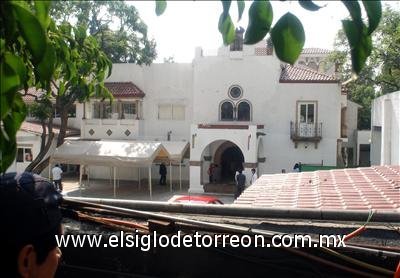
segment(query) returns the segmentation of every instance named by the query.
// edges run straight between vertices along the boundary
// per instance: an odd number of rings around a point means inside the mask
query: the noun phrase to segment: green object
[[[302,164],[301,167],[301,172],[310,172],[315,171],[322,170],[341,169],[336,166],[331,166],[313,165],[306,165]]]
[[[245,44],[254,44],[262,40],[269,31],[272,23],[273,17],[273,12],[272,7],[269,1],[254,1],[251,5],[249,9],[249,21],[247,29],[245,34],[244,41]]]
[[[301,53],[305,42],[305,36],[304,29],[300,20],[296,16],[289,12],[280,18],[271,31],[271,36],[274,47],[276,54],[280,60],[292,64],[294,64]]]

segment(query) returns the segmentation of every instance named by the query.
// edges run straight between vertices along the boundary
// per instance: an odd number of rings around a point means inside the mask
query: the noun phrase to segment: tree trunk
[[[57,139],[57,147],[63,144],[66,135],[66,131],[68,126],[68,114],[69,108],[72,106],[69,104],[67,105],[66,105],[60,109],[61,124],[60,128],[60,132]]]
[[[53,138],[54,140],[53,125],[53,117],[50,117],[47,124],[48,135],[47,136],[46,130],[46,126],[45,121],[42,121],[42,127],[41,144],[40,151],[39,153],[31,163],[26,167],[25,171],[31,172],[35,172],[36,173],[34,170],[41,162],[46,155],[50,148],[52,144]]]

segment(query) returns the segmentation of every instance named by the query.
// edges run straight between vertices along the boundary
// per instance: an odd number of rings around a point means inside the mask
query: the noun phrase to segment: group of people
[[[241,169],[237,170],[235,176],[236,188],[236,192],[234,197],[235,199],[241,195],[241,194],[244,190],[246,186],[246,177],[243,173],[243,170]],[[252,168],[251,171],[250,185],[254,184],[258,177],[255,168]]]

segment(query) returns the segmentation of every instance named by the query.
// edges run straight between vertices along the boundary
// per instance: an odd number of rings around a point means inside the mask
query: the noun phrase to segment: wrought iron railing
[[[318,141],[322,139],[322,123],[313,123],[313,124],[294,122],[290,122],[290,135],[292,140],[303,141]]]

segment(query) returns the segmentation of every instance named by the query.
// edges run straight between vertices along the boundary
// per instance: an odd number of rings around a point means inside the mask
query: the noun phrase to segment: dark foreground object
[[[244,248],[223,247],[197,248],[151,247],[149,251],[143,251],[136,247],[126,248],[101,247],[93,248],[86,247],[80,248],[70,246],[66,248],[62,248],[63,258],[56,277],[205,277],[362,277],[323,263],[319,263],[306,257],[294,253],[284,248],[256,248],[252,247]],[[390,270],[394,270],[400,258],[341,249],[341,253],[353,258]],[[102,234],[105,238],[112,234],[119,234],[99,225],[77,221],[69,219],[65,219],[66,234]],[[335,257],[322,252],[316,248],[303,248],[304,253],[347,267],[373,277],[390,277],[369,270],[362,267],[356,267]],[[273,228],[282,232],[301,232],[291,225],[277,226],[258,224],[257,227],[268,229]],[[396,231],[392,233],[386,233],[385,237],[391,242],[396,241]],[[383,236],[370,232],[373,238]],[[333,228],[327,228],[327,231],[321,230],[316,232],[326,233]]]

